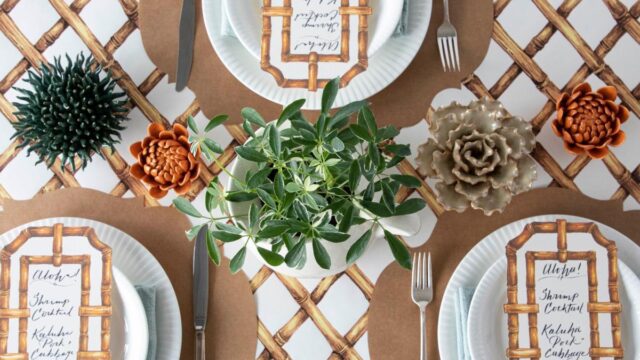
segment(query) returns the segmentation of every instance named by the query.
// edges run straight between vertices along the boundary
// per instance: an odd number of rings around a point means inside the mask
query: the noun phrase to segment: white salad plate
[[[521,233],[525,225],[532,222],[547,222],[565,219],[570,222],[594,222],[605,237],[615,241],[617,246],[619,259],[623,262],[636,274],[640,274],[640,248],[631,240],[619,232],[604,224],[586,218],[567,215],[541,215],[520,220],[504,226],[485,237],[466,255],[457,267],[448,283],[443,297],[438,320],[438,346],[441,360],[458,360],[457,338],[455,309],[456,293],[459,288],[476,288],[484,275],[496,261],[505,257],[505,247],[508,242]]]
[[[426,35],[432,10],[432,0],[411,0],[409,5],[407,33],[401,36],[388,38],[368,61],[368,69],[352,79],[350,83],[338,93],[334,107],[340,107],[352,102],[369,98],[391,84],[407,68],[418,52]],[[262,70],[259,61],[254,55],[237,37],[224,35],[221,25],[224,14],[224,0],[202,0],[204,22],[211,43],[218,56],[228,70],[244,85],[259,95],[273,102],[285,105],[299,99],[307,99],[303,109],[314,110],[320,109],[321,105],[322,91],[311,92],[300,88],[283,88],[278,86],[272,75]],[[259,10],[259,3],[255,2],[252,14]],[[391,0],[400,3],[404,2],[400,0]],[[242,29],[239,33],[245,33]],[[380,39],[385,37],[380,35]]]
[[[115,285],[112,290],[112,306],[111,331],[111,354],[113,360],[145,360],[147,356],[149,335],[148,330],[146,313],[142,302],[133,284],[116,267],[112,267]]]
[[[467,334],[470,352],[473,359],[478,360],[503,358],[508,345],[507,315],[503,312],[503,305],[506,299],[507,264],[506,257],[497,261],[482,278],[474,295],[469,312]],[[636,359],[640,358],[637,347],[640,342],[640,298],[631,296],[631,294],[640,294],[640,279],[620,260],[618,266],[621,281],[620,292],[620,298],[624,316],[622,316],[622,339],[626,359]]]
[[[130,337],[128,333],[139,334],[139,325],[147,326],[146,316],[140,312],[140,299],[132,284],[156,288],[156,311],[157,353],[156,360],[174,360],[179,358],[182,344],[182,326],[180,312],[177,298],[168,276],[160,264],[148,250],[131,236],[112,226],[96,221],[87,219],[70,217],[44,219],[21,225],[5,233],[0,236],[0,246],[4,246],[16,238],[20,231],[26,227],[33,226],[52,226],[57,223],[62,223],[66,226],[74,227],[85,226],[92,227],[100,240],[112,248],[112,261],[114,269],[114,278],[123,308],[122,312],[125,320],[125,331],[129,331],[125,336],[125,351],[141,356],[142,352],[135,349],[141,346],[147,346],[149,339]],[[126,360],[142,360],[146,358],[129,357],[127,353]],[[117,307],[113,310],[120,312]],[[132,323],[127,323],[130,318]],[[142,343],[133,345],[134,342]]]
[[[257,59],[261,58],[262,15],[261,13],[263,0],[223,0],[223,5],[230,24],[235,34],[244,47]],[[396,0],[371,0],[369,6],[374,10],[372,14],[369,18],[369,34],[368,55],[371,59],[375,54],[393,34],[401,18],[404,1]]]

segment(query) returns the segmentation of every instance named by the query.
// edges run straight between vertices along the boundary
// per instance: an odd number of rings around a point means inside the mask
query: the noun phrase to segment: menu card
[[[508,294],[505,309],[510,325],[517,323],[517,327],[509,326],[507,354],[521,355],[528,354],[527,358],[579,360],[595,357],[602,359],[622,359],[621,330],[619,326],[622,308],[619,302],[617,264],[615,242],[606,239],[593,223],[568,223],[561,219],[556,222],[532,223],[519,235],[507,245],[508,272],[507,277]],[[592,338],[592,332],[598,332],[596,338]]]
[[[3,251],[8,257],[2,259],[2,271],[0,275],[0,287],[6,291],[6,295],[0,295],[0,325],[5,324],[9,331],[4,338],[0,333],[0,356],[7,354],[28,354],[29,359],[46,360],[65,360],[81,358],[93,358],[110,359],[110,340],[111,294],[101,290],[111,288],[111,251],[108,246],[100,242],[92,229],[84,227],[65,227],[62,223],[49,227],[31,227],[24,229],[15,236],[3,236]]]

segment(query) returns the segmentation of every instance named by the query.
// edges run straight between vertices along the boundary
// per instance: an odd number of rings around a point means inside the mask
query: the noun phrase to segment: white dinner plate
[[[367,70],[354,78],[348,85],[340,91],[334,103],[334,107],[340,107],[352,102],[368,98],[382,90],[396,79],[409,65],[419,50],[426,35],[432,10],[432,0],[411,0],[409,4],[409,11],[408,30],[406,35],[389,38],[369,61]],[[220,26],[223,14],[223,0],[202,0],[204,21],[209,38],[218,56],[228,70],[244,85],[259,95],[276,103],[285,105],[299,99],[306,99],[304,109],[315,110],[320,109],[321,103],[322,91],[310,92],[305,89],[293,88],[283,88],[278,86],[273,76],[261,69],[259,60],[235,37],[224,35]],[[437,51],[435,44],[432,51]]]
[[[157,352],[156,360],[174,360],[179,358],[182,341],[182,329],[180,313],[177,298],[170,281],[162,266],[146,248],[132,237],[116,228],[103,223],[83,218],[65,217],[61,218],[49,218],[21,225],[5,233],[0,236],[0,246],[4,246],[14,239],[23,228],[30,226],[52,226],[57,223],[62,223],[66,226],[88,226],[94,229],[100,240],[112,248],[112,258],[113,266],[120,270],[132,284],[155,287],[157,295],[156,302]]]
[[[505,257],[495,263],[484,276],[480,282],[472,300],[469,315],[467,333],[470,351],[473,359],[478,360],[504,358],[508,343],[507,315],[503,312],[503,305],[506,300],[507,263]],[[640,334],[637,330],[640,325],[640,298],[631,299],[629,294],[640,294],[640,279],[620,260],[618,264],[621,283],[620,290],[620,297],[624,315],[621,320],[622,324],[622,339],[624,347],[625,358],[637,360],[640,356],[636,348],[640,341]]]
[[[441,360],[458,360],[455,309],[455,302],[457,289],[463,287],[476,288],[482,277],[497,260],[505,256],[505,246],[512,239],[521,233],[525,225],[533,221],[545,222],[554,221],[559,218],[565,219],[572,222],[593,222],[597,224],[602,234],[608,238],[616,241],[619,259],[629,266],[635,274],[640,274],[640,247],[621,233],[610,227],[589,219],[568,215],[543,215],[523,219],[507,225],[493,232],[479,242],[463,259],[454,272],[445,290],[438,320],[438,344]]]
[[[227,16],[233,30],[239,40],[244,46],[256,59],[260,59],[261,55],[262,14],[261,13],[263,0],[223,0]],[[369,34],[368,55],[370,59],[384,44],[393,34],[401,18],[404,1],[400,0],[370,0],[370,6],[373,10],[372,14],[369,18]]]

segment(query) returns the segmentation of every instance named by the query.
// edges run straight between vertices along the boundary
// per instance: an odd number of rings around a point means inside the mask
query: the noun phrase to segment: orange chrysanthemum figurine
[[[621,129],[621,125],[629,118],[629,112],[625,107],[614,102],[617,96],[616,89],[609,85],[594,92],[588,83],[582,83],[573,89],[571,94],[563,93],[556,103],[557,117],[552,123],[552,129],[556,135],[563,138],[565,147],[570,152],[577,155],[586,154],[592,158],[600,159],[606,156],[609,151],[608,146],[617,146],[623,143],[625,139],[625,134]]]
[[[150,193],[154,198],[163,198],[171,188],[178,194],[184,194],[190,189],[191,183],[198,178],[200,171],[198,160],[200,153],[199,148],[195,157],[191,152],[188,137],[188,130],[180,124],[174,124],[172,129],[168,130],[160,124],[155,123],[148,126],[148,135],[143,141],[134,143],[130,148],[132,155],[137,158],[137,163],[131,167],[131,174],[151,186]]]

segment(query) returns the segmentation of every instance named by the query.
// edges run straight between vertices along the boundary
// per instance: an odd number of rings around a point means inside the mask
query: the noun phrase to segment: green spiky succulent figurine
[[[14,103],[17,109],[16,115],[19,121],[14,124],[16,131],[12,138],[20,137],[24,140],[19,147],[28,147],[27,155],[34,151],[39,157],[38,163],[45,162],[49,168],[60,156],[62,169],[68,163],[76,171],[75,156],[79,158],[83,169],[91,160],[91,154],[95,152],[102,156],[99,149],[104,146],[112,147],[122,139],[119,132],[124,129],[123,122],[126,118],[125,104],[128,100],[123,92],[115,91],[116,83],[109,72],[103,71],[102,67],[94,63],[93,58],[79,54],[74,61],[67,55],[67,63],[64,67],[60,58],[54,58],[54,64],[41,65],[40,72],[29,71],[26,81],[33,89],[15,89],[22,94],[17,98],[22,102]]]

